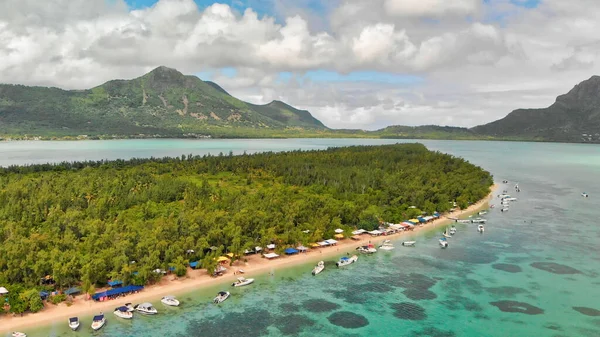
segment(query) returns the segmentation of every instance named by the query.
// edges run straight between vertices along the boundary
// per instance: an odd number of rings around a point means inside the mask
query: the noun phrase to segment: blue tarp
[[[122,287],[101,292],[96,293],[91,297],[95,300],[97,300],[102,297],[112,296],[130,292],[139,291],[143,289],[145,287],[141,286],[130,285],[128,286]]]
[[[427,220],[425,218],[421,217],[417,217],[417,218],[419,221],[420,222],[425,223]]]
[[[293,248],[287,248],[286,250],[285,248],[285,253],[289,255],[291,254],[295,254],[299,252],[297,249]]]
[[[67,295],[71,295],[76,294],[81,292],[81,290],[80,289],[76,287],[74,287],[67,289],[64,293]]]
[[[196,268],[198,266],[199,262],[197,261],[193,262],[190,262],[189,264],[191,268]]]
[[[110,281],[109,280],[108,285],[112,287],[122,285],[123,283],[124,282],[117,280],[113,280],[115,281]]]
[[[175,271],[176,268],[172,266],[170,268],[169,266],[169,271]]]
[[[434,213],[433,214],[434,217],[438,217],[441,215],[437,212],[436,212]]]
[[[44,299],[48,297],[49,295],[50,294],[46,291],[40,291],[40,293],[39,294],[42,299]]]

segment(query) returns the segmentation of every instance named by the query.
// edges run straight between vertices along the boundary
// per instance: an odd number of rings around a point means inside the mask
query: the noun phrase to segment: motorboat
[[[25,333],[21,332],[12,332],[11,336],[14,337],[27,337],[27,335]]]
[[[134,307],[135,310],[143,314],[148,315],[153,315],[158,313],[157,309],[153,307],[153,305],[152,304],[148,302],[144,302],[135,306]]]
[[[581,196],[586,198],[590,196],[585,192],[584,192],[580,194],[582,195]]]
[[[324,263],[325,262],[321,261],[313,268],[312,273],[312,275],[316,275],[323,271],[325,267]]]
[[[478,224],[478,231],[481,233],[485,232],[484,231],[484,226],[480,224],[479,226]]]
[[[92,329],[95,331],[96,331],[100,329],[105,325],[106,321],[106,319],[105,317],[102,313],[93,317],[93,321],[91,325]]]
[[[478,215],[482,216],[483,215],[487,214],[487,211],[481,211],[477,213],[479,214]]]
[[[116,307],[113,313],[118,317],[125,319],[132,319],[133,317],[133,312],[128,310],[130,309],[129,308],[125,306]]]
[[[468,219],[460,219],[455,221],[458,223],[472,223],[472,220]]]
[[[78,329],[80,326],[79,318],[77,317],[72,317],[68,319],[68,323],[70,328],[74,331],[78,330]]]
[[[452,236],[448,234],[448,228],[446,228],[444,232],[442,234],[445,238],[449,238]]]
[[[507,207],[505,207],[501,209],[501,212],[508,212],[509,208]]]
[[[243,277],[239,277],[236,282],[232,283],[232,286],[237,287],[245,286],[250,284],[254,282],[254,279],[252,278],[247,279]]]
[[[389,251],[394,249],[395,248],[391,242],[390,240],[385,240],[379,247],[379,249]]]
[[[401,243],[403,244],[401,245],[406,246],[415,246],[416,242],[417,241],[405,241]]]
[[[478,219],[474,219],[473,218],[472,223],[486,223],[487,221],[486,219],[480,218],[476,218]]]
[[[442,248],[447,248],[448,246],[448,242],[446,238],[444,237],[443,237],[439,239],[439,243]]]
[[[366,246],[360,246],[355,249],[359,251],[359,252],[367,254],[372,254],[376,252],[378,251],[376,250],[372,244],[370,244]]]
[[[504,200],[509,201],[517,201],[517,198],[513,197],[507,197],[509,198],[505,198]]]
[[[345,266],[353,263],[357,261],[358,257],[357,255],[354,255],[350,257],[345,256],[341,258],[340,259],[337,263],[336,261],[336,266],[339,267]]]
[[[452,226],[449,231],[450,235],[452,235],[456,234],[457,229],[456,228],[455,226]]]
[[[217,304],[221,303],[227,299],[230,295],[230,293],[226,291],[220,291],[217,295],[213,300],[214,303]]]
[[[132,312],[136,310],[135,309],[132,303],[126,303],[124,306],[128,308],[128,311]]]
[[[161,300],[161,304],[162,303],[169,306],[179,306],[180,302],[174,297],[176,296],[169,295],[168,296],[164,296]]]

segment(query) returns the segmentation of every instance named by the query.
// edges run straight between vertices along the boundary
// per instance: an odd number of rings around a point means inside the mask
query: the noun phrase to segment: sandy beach
[[[448,224],[452,221],[447,217],[460,217],[467,216],[487,207],[498,185],[494,184],[491,188],[488,196],[464,210],[459,210],[445,214],[440,218],[422,226],[418,226],[411,232],[402,232],[391,235],[375,237],[365,234],[361,236],[361,240],[344,239],[339,241],[337,245],[323,248],[311,249],[307,252],[290,256],[282,256],[273,260],[269,260],[258,255],[251,255],[247,257],[247,262],[238,261],[229,267],[225,275],[218,277],[210,277],[205,270],[195,270],[189,269],[187,276],[178,279],[173,275],[166,276],[159,284],[148,286],[141,292],[117,299],[104,302],[96,302],[92,300],[86,300],[83,295],[76,297],[72,305],[68,306],[64,303],[57,305],[46,303],[44,309],[37,313],[20,316],[0,315],[0,332],[23,330],[29,327],[36,327],[48,325],[54,322],[67,322],[68,317],[89,315],[100,312],[111,313],[114,308],[129,302],[136,303],[147,301],[153,301],[157,302],[165,295],[184,293],[198,288],[221,284],[231,284],[239,275],[233,275],[235,270],[241,269],[245,271],[244,277],[251,277],[275,270],[313,261],[336,258],[350,251],[354,252],[356,247],[370,242],[376,245],[388,239],[396,239],[413,232],[427,230],[434,227]],[[87,326],[87,321],[82,323]]]

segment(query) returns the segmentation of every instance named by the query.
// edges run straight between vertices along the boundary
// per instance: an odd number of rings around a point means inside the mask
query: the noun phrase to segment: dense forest
[[[491,174],[459,158],[428,150],[422,144],[398,144],[394,145],[333,148],[322,151],[300,151],[246,155],[184,156],[179,158],[141,159],[11,167],[0,169],[0,285],[9,288],[12,301],[31,301],[31,305],[11,306],[12,311],[34,310],[37,291],[42,290],[39,279],[52,274],[57,290],[76,285],[91,292],[111,279],[118,279],[130,284],[143,284],[156,281],[159,275],[152,270],[173,267],[178,275],[185,275],[189,261],[201,261],[202,268],[214,269],[216,257],[228,252],[240,257],[247,248],[275,243],[279,249],[300,243],[305,244],[332,237],[335,229],[376,228],[380,221],[399,222],[424,212],[447,211],[455,200],[461,208],[486,196],[492,183]]]

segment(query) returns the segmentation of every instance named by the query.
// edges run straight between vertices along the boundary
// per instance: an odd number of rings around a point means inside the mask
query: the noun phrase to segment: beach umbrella
[[[9,293],[7,289],[4,287],[0,287],[0,295],[8,294]]]

